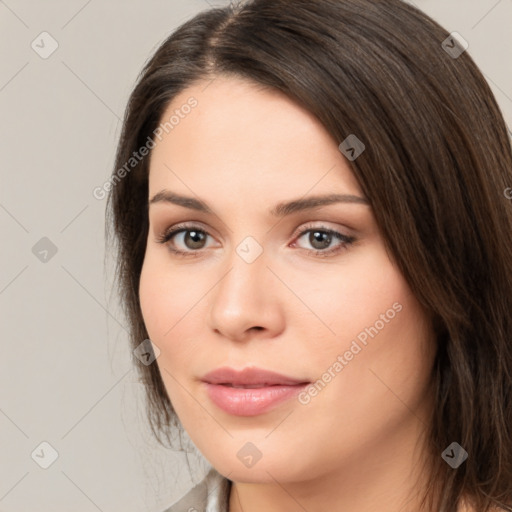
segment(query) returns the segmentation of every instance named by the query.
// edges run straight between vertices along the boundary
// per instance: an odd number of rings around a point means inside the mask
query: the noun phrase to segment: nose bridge
[[[217,299],[221,299],[229,303],[233,302],[231,306],[242,305],[248,305],[249,302],[253,302],[260,297],[259,290],[262,289],[267,278],[266,274],[270,272],[266,267],[267,259],[264,254],[263,246],[252,236],[247,236],[238,245],[234,246],[227,258],[228,272],[219,284],[219,289]]]
[[[230,254],[225,255],[226,270],[217,285],[211,299],[210,310],[210,318],[211,327],[232,338],[240,338],[246,330],[255,327],[270,328],[277,317],[277,308],[271,302],[276,300],[275,295],[270,293],[270,285],[269,280],[273,277],[267,266],[268,260],[261,244],[253,237],[245,237],[241,242],[231,248]]]

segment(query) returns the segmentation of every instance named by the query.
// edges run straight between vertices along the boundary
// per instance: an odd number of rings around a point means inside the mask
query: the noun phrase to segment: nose
[[[252,262],[248,262],[237,253],[235,248],[224,270],[219,276],[219,280],[208,297],[210,302],[207,321],[210,328],[220,335],[233,341],[246,341],[255,337],[260,338],[273,338],[284,328],[284,313],[281,298],[283,294],[283,285],[268,267],[269,261],[264,252]]]

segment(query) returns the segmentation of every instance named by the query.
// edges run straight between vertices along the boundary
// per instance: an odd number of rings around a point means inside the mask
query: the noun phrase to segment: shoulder
[[[162,512],[228,512],[229,495],[232,482],[212,468],[203,479],[184,496],[178,501]]]

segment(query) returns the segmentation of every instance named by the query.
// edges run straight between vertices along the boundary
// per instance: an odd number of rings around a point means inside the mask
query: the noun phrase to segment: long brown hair
[[[232,76],[281,91],[316,115],[337,142],[354,133],[365,145],[365,151],[349,165],[370,203],[386,246],[413,292],[434,320],[438,346],[431,385],[436,398],[434,415],[429,428],[429,488],[422,502],[430,510],[454,512],[461,498],[467,495],[478,512],[488,510],[493,504],[512,511],[512,202],[504,192],[512,187],[512,152],[505,123],[490,88],[467,51],[443,28],[415,7],[397,0],[253,0],[234,6],[206,10],[180,26],[159,48],[145,66],[129,100],[110,186],[107,215],[116,243],[118,286],[128,319],[133,349],[148,337],[140,309],[138,291],[148,232],[148,181],[149,157],[130,160],[143,146],[148,147],[171,99],[195,82],[221,75]],[[147,390],[149,421],[158,439],[179,425],[156,364],[146,366],[137,362]],[[440,455],[454,440],[468,452],[468,459],[455,470]]]

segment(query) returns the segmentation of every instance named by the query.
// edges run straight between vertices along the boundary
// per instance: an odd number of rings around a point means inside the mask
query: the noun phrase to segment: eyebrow
[[[369,205],[368,199],[362,197],[350,194],[330,194],[326,195],[320,195],[307,197],[279,203],[271,209],[269,213],[273,216],[278,217],[283,217],[301,211],[336,203],[345,203]],[[177,194],[168,190],[162,190],[153,196],[148,204],[163,203],[170,203],[209,214],[213,213],[206,203],[196,198]]]

